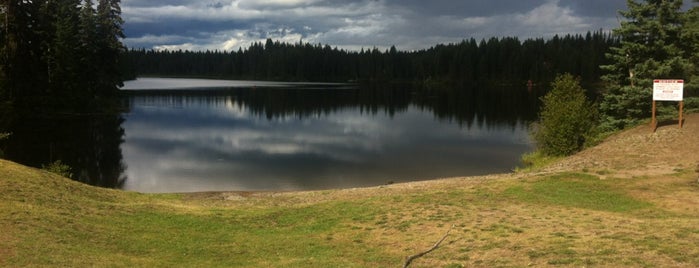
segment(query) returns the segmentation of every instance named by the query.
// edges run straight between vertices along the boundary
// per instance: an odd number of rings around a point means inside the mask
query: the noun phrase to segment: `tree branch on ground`
[[[452,225],[447,231],[441,239],[435,243],[432,247],[427,250],[408,257],[407,258],[403,266],[403,268],[407,268],[411,263],[412,261],[429,253],[433,251],[438,248],[440,244],[444,241],[452,229],[453,229],[454,225]]]

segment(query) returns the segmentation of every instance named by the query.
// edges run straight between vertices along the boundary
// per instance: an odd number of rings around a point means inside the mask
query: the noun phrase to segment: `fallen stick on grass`
[[[436,249],[446,238],[451,230],[453,229],[454,225],[452,225],[447,231],[441,239],[434,244],[431,248],[427,250],[414,255],[408,256],[403,266],[403,268],[407,268],[411,263],[412,261],[429,253]]]

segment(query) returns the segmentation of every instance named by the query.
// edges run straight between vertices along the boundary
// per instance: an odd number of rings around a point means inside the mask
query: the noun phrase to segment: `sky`
[[[400,50],[414,50],[425,49],[438,44],[457,43],[464,39],[474,38],[478,40],[492,37],[547,38],[557,35],[584,33],[601,29],[607,31],[619,26],[618,11],[626,9],[626,0],[374,0],[122,0],[122,17],[125,21],[123,26],[126,36],[124,42],[128,47],[135,48],[182,50],[236,50],[249,47],[251,43],[270,39],[290,43],[306,42],[353,50],[376,47],[382,49],[395,45]]]

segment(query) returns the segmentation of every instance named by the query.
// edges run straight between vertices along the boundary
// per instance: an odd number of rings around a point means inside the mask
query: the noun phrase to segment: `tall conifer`
[[[621,128],[650,116],[650,107],[652,91],[652,80],[659,78],[686,78],[691,67],[691,63],[686,56],[686,52],[680,44],[683,22],[682,0],[646,0],[639,2],[632,0],[627,0],[628,10],[619,12],[626,19],[621,22],[621,27],[614,30],[614,34],[621,38],[620,45],[611,49],[607,56],[613,63],[602,67],[607,73],[603,78],[607,85],[607,89],[600,107],[602,113],[605,126],[612,129]]]
[[[49,37],[44,55],[48,62],[48,80],[51,90],[50,97],[54,99],[60,99],[61,102],[71,102],[82,93],[81,84],[77,75],[78,70],[82,67],[78,61],[79,51],[75,49],[79,44],[78,35],[79,14],[78,12],[79,0],[64,0],[62,1],[47,1],[45,7],[45,14],[50,15],[53,32]]]
[[[99,71],[100,80],[103,84],[106,95],[116,92],[116,86],[122,86],[122,78],[119,70],[121,54],[125,52],[125,48],[121,41],[125,36],[122,28],[123,22],[121,15],[120,0],[99,0],[97,7],[97,33],[98,57],[100,61],[96,66]]]
[[[98,69],[96,65],[100,63],[98,55],[99,47],[97,40],[97,15],[92,0],[84,0],[80,8],[79,49],[81,52],[79,61],[83,67],[78,75],[84,83],[85,90],[89,95],[93,96],[98,93],[100,85],[99,81],[95,81],[97,77],[101,76],[97,70]]]
[[[691,67],[689,76],[690,80],[685,86],[685,90],[687,90],[689,94],[687,95],[699,95],[699,7],[697,4],[699,0],[694,0],[694,6],[689,11],[685,13],[684,20],[684,25],[682,33],[682,42],[683,47],[687,52],[685,56],[689,58],[691,63],[694,63]]]

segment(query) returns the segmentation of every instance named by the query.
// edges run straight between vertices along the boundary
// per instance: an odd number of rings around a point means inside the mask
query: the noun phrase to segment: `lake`
[[[44,126],[23,125],[14,130],[7,153],[10,159],[37,166],[58,159],[71,166],[76,179],[91,184],[141,192],[250,191],[279,191],[361,187],[439,178],[509,172],[519,164],[521,155],[533,149],[528,133],[528,126],[536,117],[539,94],[520,88],[486,88],[465,87],[446,89],[413,89],[408,86],[359,86],[350,84],[294,83],[181,79],[143,78],[125,83],[123,100],[124,112],[117,115],[99,115],[67,116],[44,121]]]

